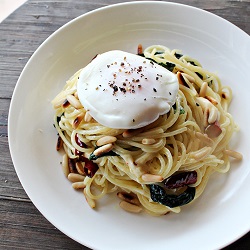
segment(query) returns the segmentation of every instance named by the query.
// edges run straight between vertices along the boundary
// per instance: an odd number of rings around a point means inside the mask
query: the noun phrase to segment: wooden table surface
[[[100,7],[120,2],[116,0],[92,0],[87,1],[79,0],[58,1],[40,0],[29,0],[13,13],[0,24],[0,249],[88,249],[69,238],[59,231],[42,216],[27,196],[21,185],[15,172],[13,164],[10,156],[8,144],[7,125],[8,113],[11,97],[18,78],[25,65],[33,53],[43,41],[57,29],[72,19],[87,12]],[[201,8],[220,16],[236,25],[250,35],[250,0],[205,0],[201,1],[193,0],[179,0],[172,2],[182,3]],[[250,232],[242,238],[226,248],[227,250],[236,249],[250,249]]]

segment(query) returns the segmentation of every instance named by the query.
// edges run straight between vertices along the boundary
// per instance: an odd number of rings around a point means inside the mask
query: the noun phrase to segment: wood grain
[[[124,1],[110,0],[95,0],[84,1],[80,0],[58,1],[42,1],[29,0],[0,24],[0,203],[0,249],[88,249],[67,237],[58,230],[46,220],[34,206],[27,196],[20,183],[15,172],[10,155],[8,144],[7,129],[9,107],[14,88],[21,73],[25,65],[31,56],[41,43],[60,27],[69,21],[78,16],[97,8]],[[194,0],[178,0],[173,2],[185,4],[203,9],[215,14],[231,22],[250,35],[250,0],[237,1],[219,0],[202,1]],[[250,234],[248,234],[235,243],[227,247],[226,250],[235,249],[250,249]]]

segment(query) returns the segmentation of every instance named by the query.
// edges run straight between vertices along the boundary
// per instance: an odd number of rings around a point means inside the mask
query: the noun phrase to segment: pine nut
[[[74,128],[72,129],[77,129],[77,128],[80,124],[82,121],[84,117],[84,116],[85,115],[81,114],[77,116],[73,122],[72,127]]]
[[[103,137],[98,140],[97,139],[96,145],[98,146],[102,146],[110,143],[114,143],[117,139],[116,137],[112,136],[105,136]]]
[[[137,197],[134,195],[130,193],[122,192],[118,192],[117,194],[118,198],[119,198],[124,201],[128,202],[135,205],[140,205],[140,203]]]
[[[56,148],[57,152],[58,151],[62,148],[63,144],[63,141],[61,137],[59,135],[58,137]]]
[[[213,143],[212,139],[209,138],[207,134],[203,134],[199,132],[194,133],[196,134],[196,137],[202,141],[207,144],[212,144]]]
[[[205,96],[206,99],[210,101],[213,105],[217,105],[218,103],[218,101],[214,98],[210,96]]]
[[[197,153],[192,153],[192,157],[196,160],[198,161],[203,159],[211,153],[211,149],[213,148],[210,147],[205,147],[197,151],[195,152]]]
[[[72,182],[79,182],[84,181],[85,177],[85,176],[79,174],[73,173],[69,173],[68,176],[68,180]]]
[[[84,188],[83,193],[87,202],[91,208],[95,208],[96,205],[94,200],[89,197],[86,192],[86,188],[85,190]]]
[[[63,172],[66,177],[69,175],[69,170],[68,161],[69,159],[67,154],[64,154],[62,160],[62,166]]]
[[[114,144],[108,144],[104,145],[96,149],[93,153],[95,156],[99,156],[112,150],[114,146],[112,145]]]
[[[77,171],[80,175],[84,175],[85,176],[84,168],[85,162],[80,163],[82,162],[76,162],[76,167]]]
[[[58,101],[53,104],[54,109],[60,108],[64,102],[65,100],[66,99],[62,99]]]
[[[90,114],[88,110],[85,114],[84,119],[85,122],[90,122],[92,120],[92,116]]]
[[[145,174],[144,173],[141,177],[143,181],[152,183],[157,182],[161,182],[163,179],[163,177],[159,175]]]
[[[75,159],[68,158],[68,168],[70,173],[75,173],[76,168],[75,165]]]
[[[72,183],[72,187],[75,189],[84,189],[86,186],[83,181],[79,182],[76,182]]]
[[[128,212],[134,213],[138,213],[142,211],[142,208],[138,206],[125,201],[121,201],[119,204],[121,208]]]
[[[207,91],[208,85],[208,83],[207,82],[203,82],[200,89],[199,96],[201,97],[205,97]]]
[[[62,107],[65,108],[67,108],[70,104],[66,98],[62,104]]]
[[[227,149],[223,151],[225,152],[224,153],[231,157],[232,157],[238,160],[242,160],[243,159],[243,155],[240,153],[239,152]]]
[[[77,90],[74,94],[74,95],[78,100],[79,98],[78,97],[78,93]]]
[[[222,98],[226,100],[229,99],[229,94],[226,92],[222,92],[221,95]]]
[[[143,128],[138,128],[140,129],[129,129],[124,131],[123,134],[122,134],[124,138],[129,138],[134,136],[142,132],[143,130]]]
[[[206,127],[207,122],[211,124],[212,123],[213,123],[217,120],[218,116],[218,109],[208,100],[203,97],[197,97],[196,99],[200,105],[204,113],[204,124]]]
[[[142,140],[142,144],[147,145],[151,145],[155,143],[156,142],[155,139],[150,138],[148,139],[149,138],[145,138]]]
[[[180,85],[187,86],[187,85],[181,72],[178,71],[176,75],[178,80],[178,82]]]
[[[68,101],[75,109],[79,109],[82,108],[82,105],[78,99],[75,99],[77,98],[73,95],[67,95],[67,97],[66,97]]]
[[[218,117],[218,110],[216,108],[212,107],[209,109],[208,123],[210,124],[215,123]]]

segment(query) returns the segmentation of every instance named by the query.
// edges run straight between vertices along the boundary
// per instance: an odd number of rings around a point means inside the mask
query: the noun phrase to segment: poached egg
[[[161,115],[168,113],[175,102],[179,87],[177,76],[165,68],[152,61],[138,55],[118,50],[113,50],[98,55],[85,67],[81,71],[77,84],[77,90],[79,99],[84,107],[97,122],[109,128],[122,129],[136,129],[147,125],[155,121]]]

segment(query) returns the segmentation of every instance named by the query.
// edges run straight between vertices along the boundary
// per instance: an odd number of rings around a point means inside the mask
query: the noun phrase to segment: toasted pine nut
[[[63,144],[63,141],[61,137],[59,135],[58,137],[56,148],[57,152],[58,151],[62,148]]]
[[[70,104],[66,98],[62,104],[62,107],[65,108],[67,108]]]
[[[84,117],[84,116],[82,113],[78,115],[73,122],[72,126],[74,129],[78,129],[77,128],[80,124],[82,121]]]
[[[85,114],[84,119],[85,122],[90,122],[92,120],[92,116],[90,114],[88,110]]]
[[[121,208],[128,212],[134,213],[138,213],[142,211],[142,208],[138,206],[125,201],[121,201],[119,204]]]
[[[95,208],[96,205],[94,200],[89,197],[86,192],[86,188],[85,190],[84,188],[83,193],[87,202],[91,208]]]
[[[114,145],[110,143],[105,145],[104,145],[96,149],[93,153],[95,156],[99,156],[112,150],[114,146],[112,146]]]
[[[73,95],[67,95],[67,97],[66,97],[68,101],[74,108],[78,109],[82,108],[82,105],[78,99],[75,99],[77,98]]]
[[[122,192],[118,192],[117,194],[118,198],[119,198],[124,201],[128,202],[135,205],[140,205],[140,203],[137,197],[134,195],[130,193]]]
[[[68,176],[68,180],[72,182],[80,182],[84,181],[85,177],[85,176],[79,174],[73,173],[69,173]]]
[[[226,92],[222,92],[221,95],[222,98],[226,100],[229,98],[228,93]]]
[[[123,135],[124,138],[129,138],[134,136],[142,132],[143,130],[143,128],[139,128],[137,129],[129,129],[124,131],[122,135]]]
[[[81,182],[76,182],[72,183],[72,187],[75,189],[84,189],[86,186],[83,181],[79,181]]]
[[[143,174],[141,177],[143,181],[148,182],[153,182],[151,183],[157,182],[161,182],[163,179],[163,177],[159,175],[147,174]]]
[[[179,70],[176,75],[178,80],[178,82],[180,85],[187,86],[187,85],[181,72]]]
[[[210,145],[211,144],[213,143],[212,139],[209,138],[207,134],[203,134],[199,132],[194,133],[196,134],[196,137],[205,143]]]
[[[70,173],[74,173],[76,169],[75,164],[75,159],[68,158],[68,168]]]
[[[110,143],[114,143],[117,139],[116,137],[112,136],[105,136],[103,137],[98,140],[97,139],[96,145],[99,146],[105,145]]]
[[[151,145],[155,143],[156,142],[155,139],[151,138],[145,138],[142,140],[142,144],[147,145]]]
[[[85,175],[84,168],[85,163],[84,162],[80,163],[82,162],[76,162],[76,166],[77,172],[81,175]]]
[[[58,101],[53,104],[53,107],[56,109],[61,107],[65,100],[66,99],[62,99]]]
[[[210,96],[205,96],[206,99],[210,101],[213,105],[217,105],[218,103],[218,101],[214,98]]]
[[[64,175],[67,177],[69,173],[68,159],[69,159],[67,154],[64,154],[63,156],[62,163],[62,167]]]
[[[207,91],[208,85],[208,83],[207,82],[203,82],[200,89],[199,96],[201,97],[205,97]]]
[[[207,156],[211,153],[211,149],[213,148],[210,147],[205,147],[197,151],[195,152],[197,153],[192,153],[192,157],[196,160],[198,161],[201,160]]]
[[[243,155],[240,153],[239,152],[227,149],[223,151],[225,152],[224,153],[231,157],[232,157],[238,160],[242,160],[243,159]]]

